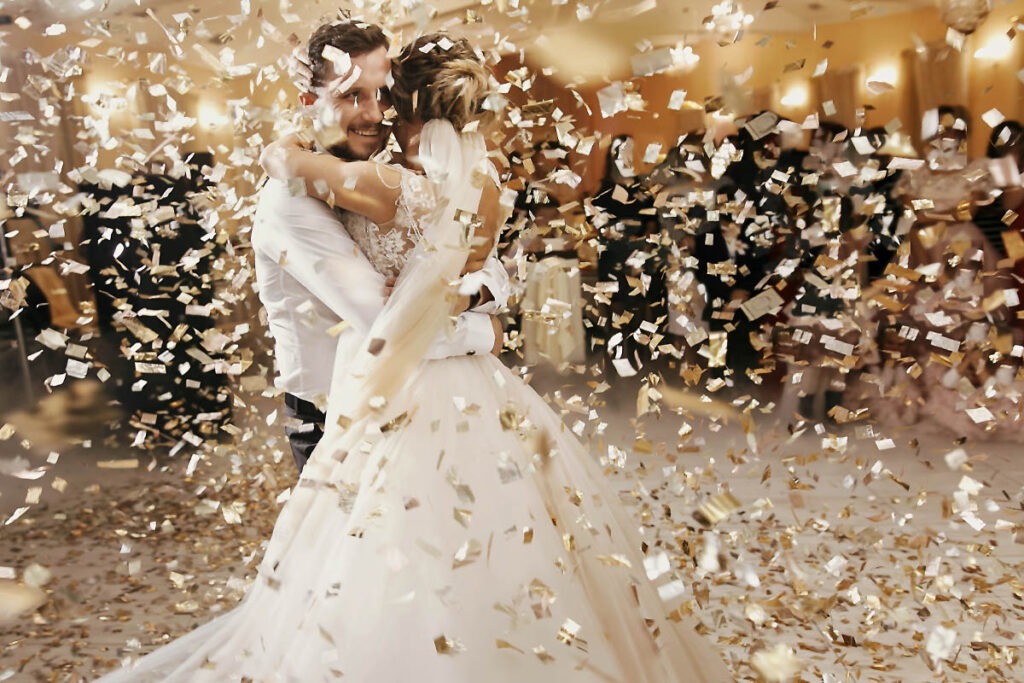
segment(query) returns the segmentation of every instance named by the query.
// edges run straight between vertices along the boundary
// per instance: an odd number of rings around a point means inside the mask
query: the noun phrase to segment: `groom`
[[[302,427],[285,427],[292,451],[300,472],[323,434],[324,407],[336,364],[346,361],[346,348],[353,354],[383,307],[389,286],[350,237],[345,222],[353,216],[337,213],[321,201],[303,195],[293,196],[285,184],[270,179],[260,191],[252,235],[257,283],[274,341],[279,374],[276,385],[285,391],[286,415],[302,423]],[[346,160],[366,160],[383,149],[389,130],[383,124],[384,98],[391,65],[387,37],[379,26],[343,20],[318,27],[307,45],[312,90],[301,95],[302,104],[315,109],[329,107],[345,135],[345,142],[327,151]],[[433,359],[490,352],[500,347],[501,327],[491,315],[506,303],[509,293],[508,275],[487,248],[475,249],[466,268],[477,271],[466,276],[480,286],[480,294],[470,298],[470,310],[457,317],[455,331],[438,339],[426,357]],[[325,47],[330,57],[338,49],[352,59],[349,74],[335,74],[334,61],[324,58]],[[324,87],[344,75],[345,90],[338,92]]]

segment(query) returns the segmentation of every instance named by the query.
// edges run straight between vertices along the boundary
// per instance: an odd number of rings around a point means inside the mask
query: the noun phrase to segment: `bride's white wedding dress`
[[[104,681],[316,681],[466,683],[613,681],[624,683],[732,680],[710,642],[699,636],[646,576],[639,529],[594,461],[541,397],[491,355],[422,362],[341,463],[318,448],[282,513],[257,579],[240,606]],[[437,200],[437,184],[403,169],[402,192],[392,231],[383,231],[367,221],[349,228],[368,257],[382,271],[402,270]],[[388,364],[392,343],[375,352]],[[392,298],[418,295],[399,286]]]

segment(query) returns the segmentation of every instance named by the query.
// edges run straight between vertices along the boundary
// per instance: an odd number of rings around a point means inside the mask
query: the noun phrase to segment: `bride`
[[[303,178],[311,191],[371,220],[352,236],[379,270],[401,274],[396,288],[353,361],[333,381],[326,434],[281,513],[254,584],[237,608],[102,681],[308,681],[341,679],[360,683],[427,682],[618,681],[624,683],[732,680],[723,662],[657,587],[674,576],[645,569],[642,534],[594,461],[541,398],[491,355],[423,362],[424,353],[452,315],[457,281],[476,233],[494,234],[506,218],[482,138],[489,75],[467,43],[436,34],[422,37],[403,50],[394,72],[395,135],[404,152],[405,166],[340,161],[281,140],[263,158],[270,176]]]

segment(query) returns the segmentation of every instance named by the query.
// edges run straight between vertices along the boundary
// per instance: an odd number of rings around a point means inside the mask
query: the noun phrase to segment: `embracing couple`
[[[316,30],[308,48],[313,90],[303,98],[344,133],[341,145],[311,152],[293,136],[271,144],[261,158],[268,175],[254,229],[261,297],[267,309],[289,410],[310,425],[290,434],[301,476],[279,517],[254,583],[237,608],[102,680],[117,681],[288,681],[423,682],[616,681],[627,683],[731,680],[722,661],[659,589],[680,579],[670,562],[644,562],[655,547],[589,454],[544,401],[492,354],[501,333],[490,317],[506,296],[507,283],[491,249],[508,213],[485,145],[492,77],[468,42],[436,34],[419,37],[390,62],[385,34],[376,26],[342,21]],[[371,160],[391,133],[401,149],[396,164]]]

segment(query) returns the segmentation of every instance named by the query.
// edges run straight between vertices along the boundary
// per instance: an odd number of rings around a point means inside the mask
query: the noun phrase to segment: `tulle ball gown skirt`
[[[284,508],[253,586],[237,608],[104,680],[115,681],[314,681],[466,683],[612,682],[632,683],[733,680],[711,644],[684,619],[670,617],[675,605],[660,598],[657,585],[646,577],[640,529],[591,457],[543,399],[492,356],[426,362],[401,395],[385,409],[383,422],[340,462],[324,448],[314,456]]]

